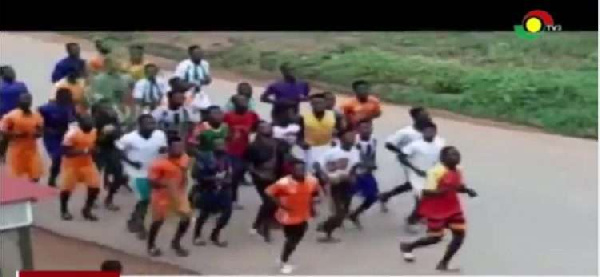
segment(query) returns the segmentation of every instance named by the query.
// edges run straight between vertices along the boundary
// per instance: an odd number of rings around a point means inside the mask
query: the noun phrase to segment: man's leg
[[[204,225],[209,218],[210,214],[208,210],[204,208],[200,208],[200,211],[198,216],[196,220],[193,232],[193,244],[195,245],[202,246],[206,244],[205,240],[202,237],[202,230]]]
[[[229,195],[222,192],[222,195],[220,195],[219,204],[220,215],[216,222],[216,224],[211,234],[210,238],[212,243],[220,247],[225,247],[228,245],[227,241],[220,240],[220,234],[223,229],[227,226],[232,215],[233,210],[232,203],[232,197]]]
[[[304,222],[297,225],[284,225],[283,229],[285,237],[285,240],[280,259],[282,264],[282,272],[289,274],[294,269],[289,264],[289,259],[292,254],[304,236],[308,227],[308,222]]]
[[[348,192],[342,187],[346,184],[339,184],[331,186],[331,195],[333,203],[333,214],[324,222],[320,224],[317,230],[325,233],[326,237],[319,240],[322,242],[337,242],[338,239],[333,238],[333,232],[342,225],[346,215],[345,209],[347,208],[347,201],[344,195],[342,195]]]
[[[176,232],[171,244],[171,248],[175,251],[176,255],[182,257],[186,257],[189,255],[189,251],[185,249],[181,246],[181,240],[187,231],[189,227],[190,223],[190,219],[192,212],[190,204],[187,193],[183,193],[179,196],[178,203],[178,207],[177,211],[180,216],[180,221],[176,230]]]
[[[70,168],[64,168],[61,178],[60,191],[60,211],[62,220],[71,221],[73,218],[72,214],[69,212],[68,205],[72,192],[77,182],[75,178],[74,174]]]
[[[151,225],[150,226],[148,239],[147,244],[147,250],[150,256],[156,257],[162,255],[162,253],[160,249],[156,247],[155,242],[160,229],[164,223],[164,219],[154,219]]]
[[[253,225],[253,229],[259,234],[263,237],[266,242],[271,242],[270,231],[270,222],[273,216],[275,208],[274,205],[266,193],[265,190],[268,185],[268,182],[255,178],[254,181],[256,189],[262,202]]]
[[[451,229],[452,233],[452,239],[450,242],[442,259],[437,266],[436,269],[443,271],[455,271],[456,269],[449,268],[449,263],[450,261],[458,251],[462,245],[464,241],[465,235],[465,231],[462,229]]]
[[[415,258],[412,252],[415,249],[438,243],[442,240],[444,228],[446,221],[442,220],[438,220],[428,219],[427,224],[427,235],[415,241],[407,243],[400,243],[400,249],[402,253],[404,260],[408,262],[413,262]]]
[[[239,203],[239,199],[238,195],[239,187],[243,180],[245,175],[246,170],[245,169],[245,165],[242,159],[237,157],[233,157],[232,162],[233,160],[233,165],[232,188],[232,194],[233,208],[237,210],[243,210],[243,206]]]
[[[358,217],[367,210],[377,201],[378,189],[378,185],[376,180],[373,174],[369,173],[361,176],[357,181],[357,188],[364,198],[363,202],[356,209],[350,213],[349,218],[358,228],[363,228]]]
[[[100,192],[100,188],[94,187],[88,187],[87,193],[87,197],[84,206],[82,210],[82,214],[85,219],[91,221],[96,221],[99,219],[92,213],[92,209],[95,202]]]

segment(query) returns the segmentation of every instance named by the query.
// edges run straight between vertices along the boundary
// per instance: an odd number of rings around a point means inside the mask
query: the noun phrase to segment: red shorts
[[[427,218],[427,233],[432,236],[443,236],[444,229],[457,230],[466,230],[466,221],[464,217],[463,213],[458,213],[444,219],[439,219]]]

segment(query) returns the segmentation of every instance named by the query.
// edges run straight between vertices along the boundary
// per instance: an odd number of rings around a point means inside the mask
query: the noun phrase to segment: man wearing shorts
[[[452,238],[441,261],[438,264],[436,268],[441,271],[456,271],[449,267],[449,262],[459,249],[464,241],[465,235],[466,224],[463,211],[458,197],[458,193],[465,193],[472,197],[476,197],[477,193],[472,189],[466,187],[463,182],[462,172],[458,165],[460,162],[460,154],[456,148],[448,145],[441,150],[440,159],[441,162],[427,172],[427,184],[423,192],[423,198],[419,207],[419,212],[427,221],[428,234],[424,237],[409,243],[401,243],[400,247],[404,260],[408,262],[412,262],[416,259],[412,253],[414,249],[438,243],[442,240],[444,229],[450,229],[452,233]]]
[[[60,210],[62,219],[68,221],[72,220],[73,216],[69,213],[68,204],[71,195],[76,186],[81,183],[87,187],[87,197],[82,212],[84,219],[91,221],[97,221],[98,219],[92,212],[93,205],[100,191],[100,175],[97,169],[92,156],[93,151],[96,144],[97,134],[93,124],[92,118],[88,115],[81,115],[78,126],[71,126],[65,135],[63,143],[64,150],[61,165]]]
[[[152,116],[148,114],[143,114],[138,119],[138,129],[126,134],[118,140],[115,144],[117,148],[121,153],[121,157],[124,162],[124,168],[126,173],[129,177],[129,185],[135,193],[137,202],[128,222],[128,228],[130,232],[137,233],[140,239],[146,239],[147,234],[144,225],[146,215],[150,202],[150,186],[148,178],[148,170],[150,163],[159,158],[160,154],[166,151],[167,143],[167,139],[165,133],[161,130],[156,129],[156,122]]]
[[[173,136],[168,138],[168,147],[167,156],[159,158],[152,162],[149,168],[148,175],[151,186],[151,199],[152,221],[149,232],[147,248],[148,254],[154,257],[161,256],[162,252],[155,244],[158,233],[164,222],[170,210],[174,210],[180,219],[175,235],[171,243],[171,247],[179,257],[185,257],[189,255],[189,252],[181,246],[181,239],[185,234],[190,224],[190,219],[192,212],[187,193],[187,174],[190,158],[185,152],[185,144],[181,138]]]

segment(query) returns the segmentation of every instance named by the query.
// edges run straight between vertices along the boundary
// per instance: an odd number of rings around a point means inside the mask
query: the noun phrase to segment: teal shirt
[[[120,74],[110,74],[103,72],[93,77],[90,87],[93,99],[95,100],[106,99],[112,103],[121,103],[123,97],[129,90],[130,85],[130,81],[128,77]]]

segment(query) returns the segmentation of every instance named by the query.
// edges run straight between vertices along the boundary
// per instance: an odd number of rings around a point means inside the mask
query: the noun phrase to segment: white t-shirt
[[[202,87],[201,81],[206,79],[210,74],[210,66],[208,62],[204,59],[198,64],[193,63],[190,59],[186,59],[179,63],[175,71],[175,75],[185,81],[198,85],[198,87]]]
[[[445,146],[445,139],[437,137],[431,142],[427,142],[422,139],[414,141],[410,143],[402,148],[402,152],[407,155],[408,159],[412,165],[421,170],[426,171],[432,168],[439,162],[439,158],[441,149]]]
[[[339,145],[329,149],[320,157],[319,162],[321,168],[328,176],[332,181],[335,181],[348,176],[352,168],[356,166],[360,161],[360,152],[356,147],[352,147],[349,151],[344,150]]]
[[[295,145],[301,128],[298,124],[290,124],[287,126],[276,126],[278,125],[273,126],[273,137],[279,139],[281,139],[292,145]]]
[[[361,161],[366,162],[374,162],[376,157],[377,141],[377,140],[372,134],[368,140],[364,141],[360,138],[360,135],[357,135],[356,140],[356,144],[357,148],[359,151],[361,159]]]
[[[136,82],[133,93],[133,98],[139,101],[143,101],[147,103],[155,103],[160,104],[170,89],[169,84],[162,78],[157,77],[155,83],[153,84],[147,79],[142,79]]]
[[[386,143],[390,143],[401,149],[405,146],[414,141],[419,140],[423,138],[422,133],[415,129],[413,125],[409,125],[397,131],[386,139]]]
[[[126,134],[115,143],[116,147],[125,153],[125,154],[131,161],[140,162],[142,165],[141,169],[136,169],[127,163],[124,163],[124,167],[129,176],[136,178],[147,178],[149,165],[160,156],[159,150],[163,147],[167,147],[167,141],[166,134],[160,130],[155,130],[148,140],[142,137],[137,130]]]

